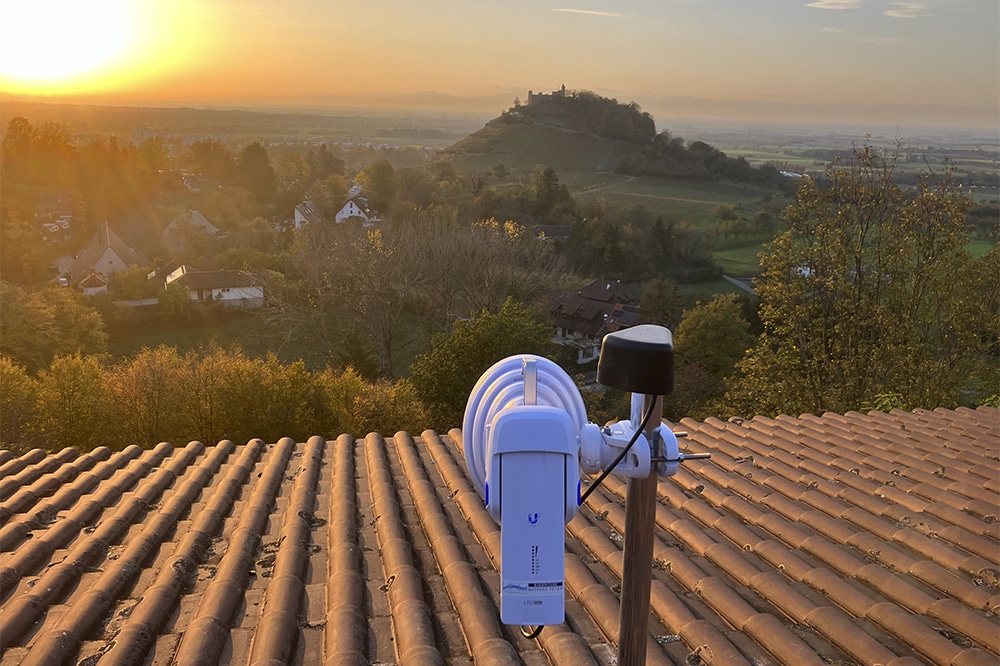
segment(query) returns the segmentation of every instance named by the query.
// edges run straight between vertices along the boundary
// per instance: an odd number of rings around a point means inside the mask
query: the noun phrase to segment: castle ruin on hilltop
[[[550,93],[535,93],[529,89],[526,105],[530,105],[534,102],[542,99],[559,98],[565,98],[566,94],[566,87],[564,83],[559,90],[556,90]]]

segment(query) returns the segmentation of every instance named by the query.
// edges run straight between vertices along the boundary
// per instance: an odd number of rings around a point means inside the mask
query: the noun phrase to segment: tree
[[[107,413],[108,405],[102,368],[96,356],[85,356],[78,354],[56,357],[48,369],[39,373],[37,389],[37,417],[33,427],[46,449],[55,450],[71,446],[83,450],[89,450],[112,441],[113,434],[108,427]]]
[[[362,185],[363,190],[372,208],[378,211],[384,212],[388,210],[398,190],[398,179],[395,169],[387,159],[379,159],[374,161],[357,174],[355,178],[356,182]]]
[[[340,366],[346,368],[351,367],[364,379],[370,381],[376,379],[379,373],[379,366],[378,361],[371,346],[364,335],[358,328],[354,326],[345,336],[340,346],[340,350],[337,354],[337,359]]]
[[[699,304],[684,312],[683,319],[677,329],[675,340],[678,358],[686,362],[696,363],[720,380],[731,375],[737,363],[754,345],[756,340],[742,314],[742,306],[734,293],[715,295],[709,303]]]
[[[276,181],[275,174],[266,149],[258,141],[247,144],[241,151],[237,163],[237,183],[252,193],[257,201],[262,204],[271,201],[276,191]]]
[[[712,215],[722,221],[732,221],[738,219],[738,215],[735,209],[732,205],[724,204],[718,204],[713,210]]]
[[[421,272],[413,269],[415,244],[408,241],[416,231],[411,228],[397,228],[391,231],[361,229],[349,243],[350,258],[342,258],[348,262],[356,262],[344,276],[348,287],[346,292],[354,302],[354,308],[375,347],[380,375],[389,378],[394,376],[392,353],[393,342],[405,299],[423,280]]]
[[[24,285],[42,283],[51,276],[49,268],[54,258],[54,252],[46,245],[38,231],[28,220],[26,216],[10,211],[5,207],[0,213],[0,278],[6,281]]]
[[[320,386],[331,412],[328,429],[332,433],[350,433],[360,438],[370,432],[393,433],[402,430],[413,432],[427,427],[427,412],[417,396],[412,383],[406,380],[393,381],[384,379],[371,383],[365,381],[352,366],[339,373],[328,368],[317,376],[316,383]]]
[[[977,261],[966,253],[968,200],[947,177],[932,187],[925,178],[911,195],[892,183],[895,156],[884,157],[865,145],[845,167],[831,167],[826,190],[810,179],[802,179],[795,202],[785,212],[786,231],[768,245],[761,259],[762,274],[757,284],[764,330],[756,349],[738,364],[742,375],[732,384],[727,399],[732,407],[746,414],[799,413],[861,409],[890,394],[896,407],[955,406],[963,392],[997,363],[986,361],[985,349],[997,308],[996,251]]]
[[[137,266],[132,266],[127,269],[115,272],[108,276],[108,292],[117,300],[137,300],[156,297],[158,290],[156,283],[148,279],[149,269]]]
[[[36,381],[28,375],[23,366],[16,364],[5,356],[0,356],[0,446],[6,449],[24,447],[28,445],[28,429],[34,417],[36,401]]]
[[[648,323],[660,325],[675,331],[681,315],[683,299],[678,285],[674,281],[661,278],[655,278],[644,285],[640,298],[640,313],[643,323]]]
[[[188,288],[175,282],[167,285],[163,289],[158,291],[157,296],[158,303],[164,315],[169,319],[183,319],[187,313],[187,307],[190,302],[189,292]]]
[[[236,162],[230,150],[224,143],[210,139],[206,139],[192,144],[181,160],[183,164],[201,174],[215,179],[220,182],[230,184],[234,183],[236,168]]]
[[[469,393],[483,372],[497,361],[514,354],[529,353],[550,357],[554,352],[550,326],[538,320],[528,308],[508,298],[496,313],[484,310],[472,319],[457,321],[451,333],[439,333],[432,338],[430,351],[417,357],[410,369],[412,380],[418,395],[431,411],[433,422],[440,428],[452,427],[460,423]]]
[[[757,341],[742,314],[743,305],[734,293],[715,295],[709,303],[700,303],[685,312],[674,338],[677,360],[675,390],[665,401],[665,408],[670,416],[676,419],[687,417],[701,418],[710,414],[714,405],[725,393],[725,379],[732,375],[736,364]]]
[[[92,354],[106,351],[107,337],[101,315],[79,294],[65,287],[50,287],[39,290],[30,290],[0,282],[0,352],[33,373],[48,366],[55,356],[77,353]]]
[[[332,221],[337,212],[343,207],[346,201],[349,188],[345,178],[338,174],[333,174],[323,179],[314,181],[308,189],[308,196],[319,208],[326,217]]]
[[[312,180],[323,180],[333,175],[343,176],[345,166],[343,160],[333,156],[330,152],[325,142],[320,147],[315,155],[311,150],[307,153],[306,160],[310,168]]]
[[[177,417],[178,398],[181,387],[179,376],[182,361],[176,350],[162,345],[154,350],[144,348],[134,359],[122,361],[108,371],[106,375],[107,395],[115,408],[109,420],[113,423],[117,441],[147,447],[164,440],[179,440],[185,436],[183,425]]]

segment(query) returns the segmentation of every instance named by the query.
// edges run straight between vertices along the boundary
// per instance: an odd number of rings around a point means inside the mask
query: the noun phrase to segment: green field
[[[987,240],[978,239],[971,242],[965,247],[973,257],[980,257],[986,254],[995,248],[998,245],[994,242]]]
[[[713,251],[713,259],[723,270],[726,275],[739,276],[755,276],[760,270],[758,254],[763,250],[762,243],[758,243],[739,247],[734,247]]]
[[[712,220],[711,211],[720,204],[728,204],[748,212],[754,211],[765,191],[757,188],[715,181],[700,181],[674,178],[630,177],[618,176],[619,182],[603,186],[599,185],[574,191],[576,198],[585,201],[592,197],[602,197],[611,207],[624,209],[639,206],[667,220],[689,221],[698,226],[703,226]]]

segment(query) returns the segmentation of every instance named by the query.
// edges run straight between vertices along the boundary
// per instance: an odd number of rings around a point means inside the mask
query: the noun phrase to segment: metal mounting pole
[[[655,520],[658,477],[654,467],[647,478],[630,478],[627,483],[625,529],[623,551],[622,577],[618,650],[618,665],[623,666],[644,666],[646,659]],[[645,414],[652,404],[653,411],[644,432],[648,442],[654,442],[654,431],[662,422],[662,396],[643,395],[641,414]],[[632,418],[638,428],[637,410],[633,409]],[[658,455],[660,451],[653,451],[653,456]]]

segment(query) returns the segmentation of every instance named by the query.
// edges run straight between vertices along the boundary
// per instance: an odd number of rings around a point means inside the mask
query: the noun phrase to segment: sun
[[[132,44],[134,36],[134,0],[0,0],[0,91],[56,94],[99,85],[102,76],[122,62]]]

